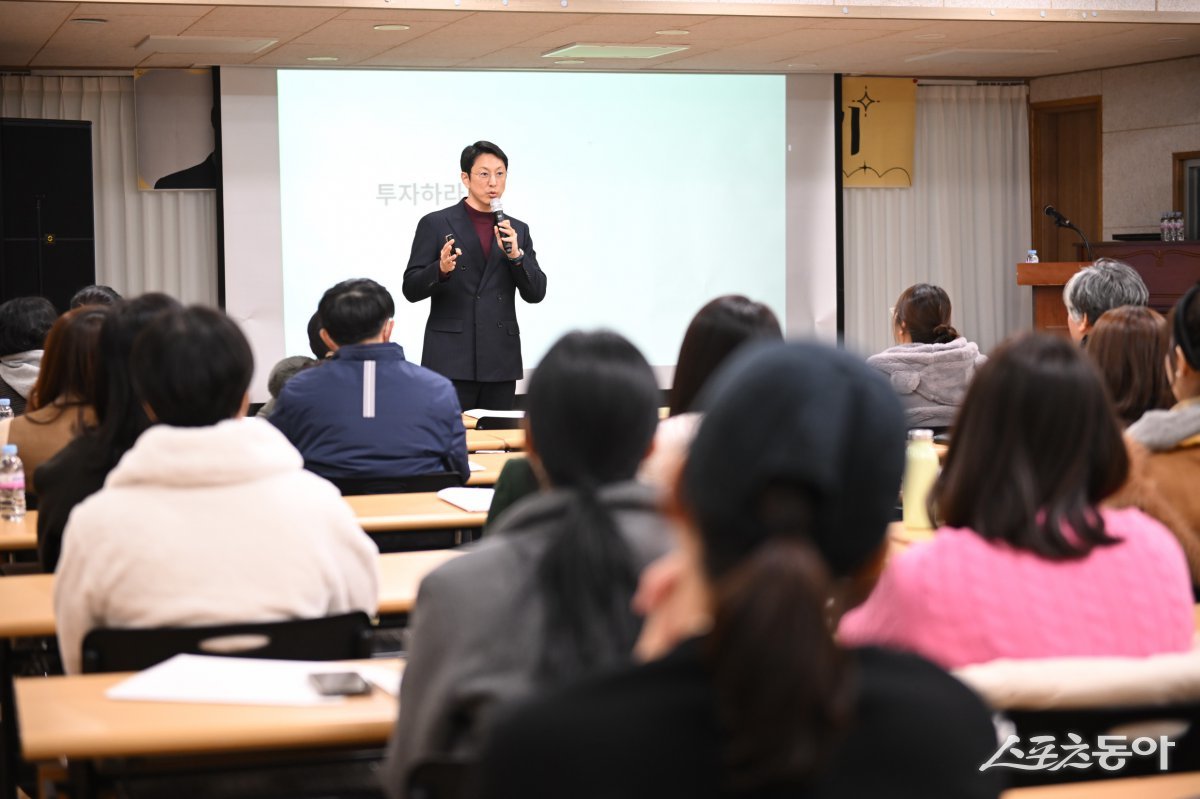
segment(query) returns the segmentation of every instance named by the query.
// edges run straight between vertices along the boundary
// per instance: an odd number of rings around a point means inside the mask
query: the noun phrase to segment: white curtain
[[[848,347],[868,355],[893,345],[889,310],[902,290],[919,281],[943,286],[952,300],[954,327],[986,351],[1012,333],[1031,325],[1031,289],[1015,285],[1015,264],[1025,258],[1031,238],[1027,88],[1023,86],[934,86],[918,88],[913,187],[905,189],[844,189],[845,340]]]
[[[186,303],[216,304],[216,204],[214,191],[141,191],[137,190],[133,77],[40,77],[0,76],[0,116],[66,120],[92,121],[93,172],[97,283],[110,285],[127,297],[151,291],[163,291]]]

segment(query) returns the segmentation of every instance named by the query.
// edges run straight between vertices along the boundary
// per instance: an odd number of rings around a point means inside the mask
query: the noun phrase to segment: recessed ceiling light
[[[946,34],[936,33],[926,33],[924,34],[918,34],[914,36],[914,39],[921,40],[938,40],[946,38]]]
[[[108,20],[101,18],[74,18],[69,21],[82,24],[106,24]]]
[[[411,26],[404,24],[381,24],[372,26],[375,31],[405,31],[410,30]]]
[[[305,58],[307,61],[316,62],[334,62],[339,60],[338,57],[328,56],[313,56]]]
[[[655,31],[655,35],[666,36],[677,36],[690,35],[689,31],[681,29],[664,29]]]
[[[585,60],[569,59],[565,60],[554,61],[555,65],[575,65],[584,64]]]
[[[683,45],[669,46],[630,45],[616,44],[594,44],[575,43],[541,54],[545,58],[558,58],[617,59],[650,59],[686,50],[689,48]]]
[[[1176,43],[1180,42],[1185,41],[1184,37],[1168,37],[1162,38],[1159,41],[1163,43]]]

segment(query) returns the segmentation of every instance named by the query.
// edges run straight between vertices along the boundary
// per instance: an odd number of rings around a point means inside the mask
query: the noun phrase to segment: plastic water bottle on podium
[[[19,521],[24,518],[26,511],[25,488],[25,477],[23,464],[17,453],[17,445],[8,444],[3,447],[3,453],[0,457],[0,521]]]
[[[929,529],[933,527],[927,511],[927,499],[935,481],[940,467],[939,458],[933,444],[933,432],[928,429],[913,429],[909,433],[902,489],[903,521],[905,527],[912,529]]]
[[[0,398],[0,422],[6,419],[14,419],[14,414],[11,404],[11,399],[7,398]]]

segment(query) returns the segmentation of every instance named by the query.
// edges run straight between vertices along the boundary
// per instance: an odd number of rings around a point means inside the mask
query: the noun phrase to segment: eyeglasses
[[[492,178],[494,177],[497,183],[505,181],[506,176],[506,172],[502,171],[498,171],[494,174],[486,171],[481,171],[473,173],[473,177],[483,182],[487,183],[491,182]]]

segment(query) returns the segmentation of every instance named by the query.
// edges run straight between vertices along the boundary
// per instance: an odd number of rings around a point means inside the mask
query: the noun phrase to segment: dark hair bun
[[[948,343],[958,338],[958,332],[950,324],[939,324],[932,329],[934,343]]]

